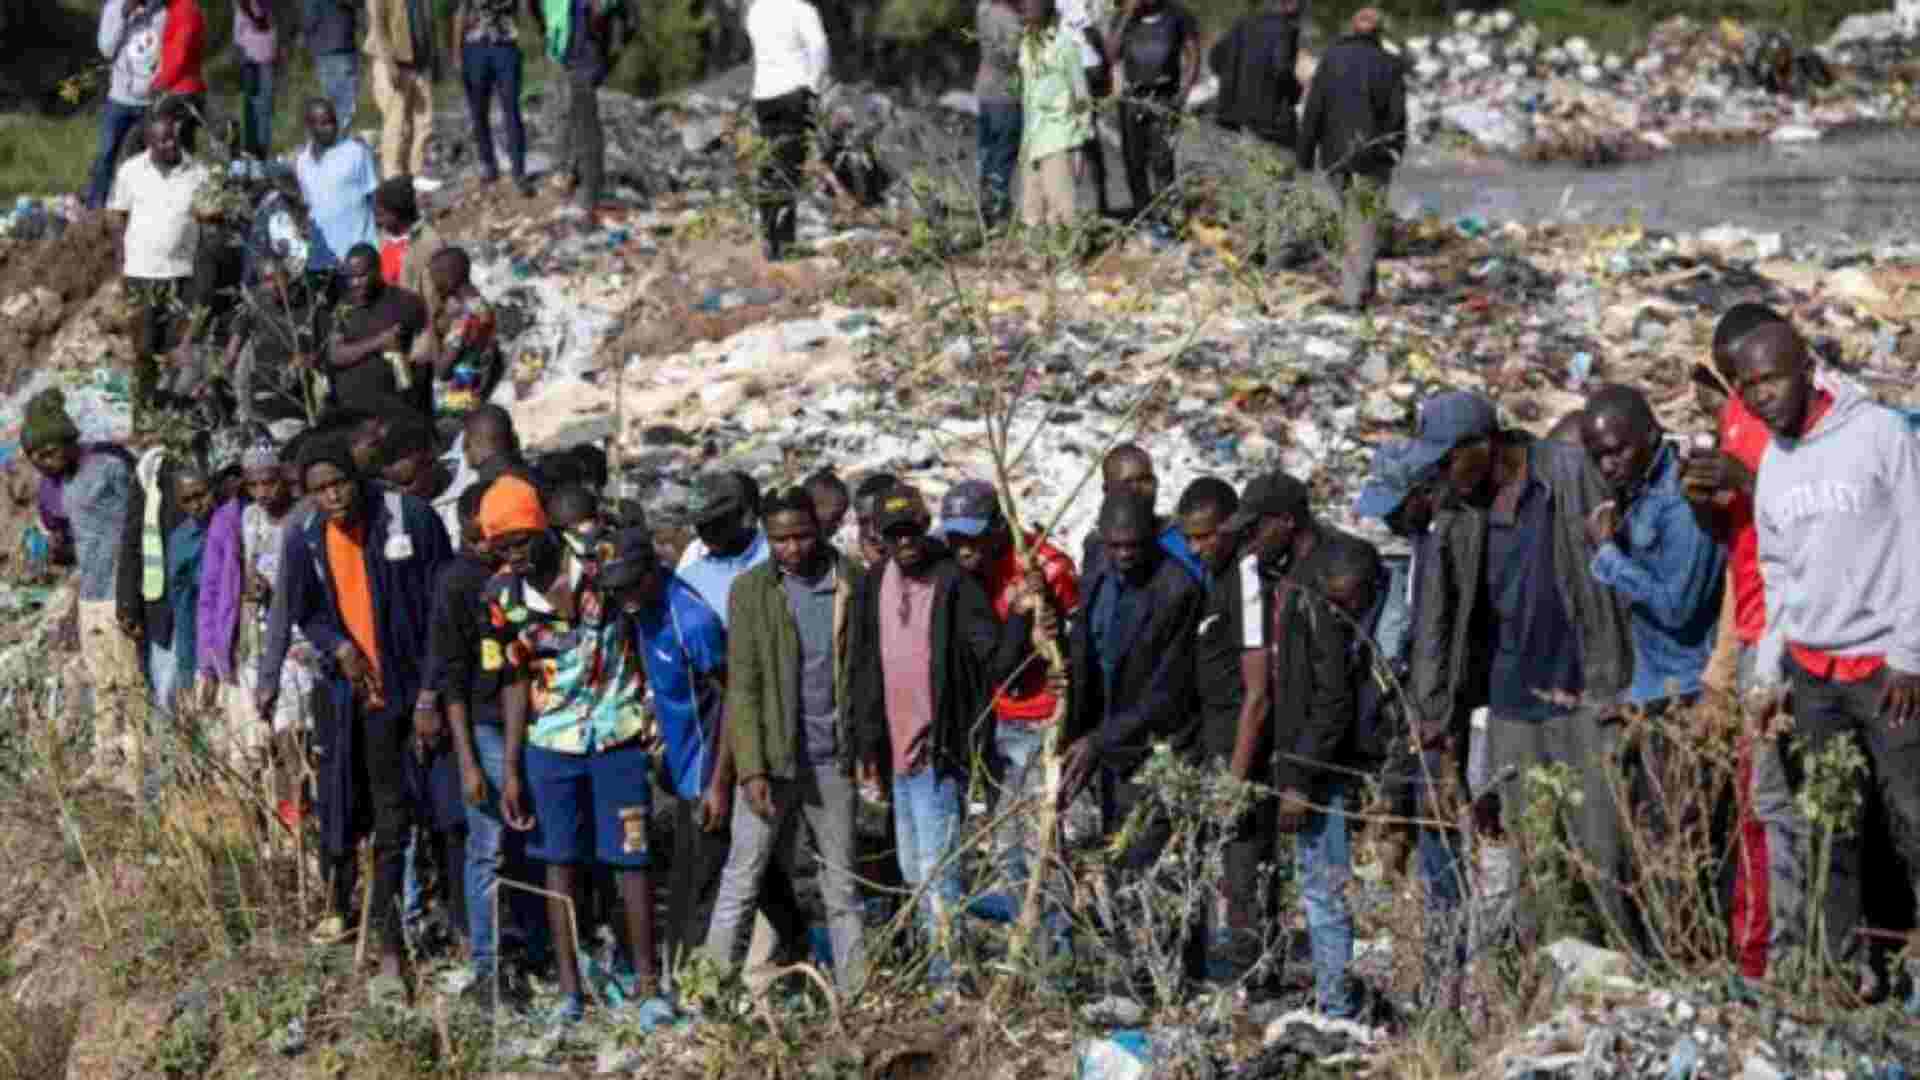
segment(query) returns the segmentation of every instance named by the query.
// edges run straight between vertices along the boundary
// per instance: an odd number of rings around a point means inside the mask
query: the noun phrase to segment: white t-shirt
[[[1094,68],[1103,65],[1105,61],[1102,51],[1093,44],[1086,34],[1088,27],[1098,29],[1098,25],[1108,6],[1104,0],[1058,0],[1056,7],[1060,23],[1068,30],[1082,54],[1084,68]]]
[[[170,171],[163,174],[145,151],[121,164],[112,187],[107,209],[130,214],[124,238],[123,274],[131,278],[165,280],[192,277],[200,230],[192,214],[193,196],[208,178],[208,170],[187,155]]]
[[[753,99],[758,100],[777,98],[802,88],[818,92],[823,88],[830,64],[829,43],[817,9],[806,0],[754,0],[746,15],[745,25],[751,44],[754,68]]]

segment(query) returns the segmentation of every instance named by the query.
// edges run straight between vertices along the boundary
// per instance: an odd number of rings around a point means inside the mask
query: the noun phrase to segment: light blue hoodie
[[[1833,409],[1808,435],[1794,440],[1773,436],[1761,462],[1754,492],[1759,561],[1766,588],[1768,623],[1756,656],[1756,679],[1773,684],[1784,678],[1784,653],[1790,642],[1843,657],[1883,656],[1894,671],[1920,674],[1920,500],[1920,444],[1903,417],[1842,380],[1821,379],[1820,386],[1834,395]]]

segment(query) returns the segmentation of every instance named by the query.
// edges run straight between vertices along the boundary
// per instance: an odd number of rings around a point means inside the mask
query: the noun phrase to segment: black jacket
[[[1299,28],[1296,19],[1272,12],[1244,17],[1211,48],[1208,61],[1220,84],[1217,112],[1221,124],[1246,129],[1291,149],[1298,139],[1295,112],[1301,89],[1296,73]]]
[[[1139,612],[1146,618],[1122,629],[1124,646],[1110,687],[1091,646],[1094,605],[1113,570],[1105,561],[1083,582],[1082,609],[1071,630],[1069,667],[1071,680],[1070,708],[1063,733],[1068,743],[1085,735],[1094,739],[1102,764],[1124,779],[1146,759],[1156,741],[1166,741],[1179,753],[1197,752],[1202,718],[1194,692],[1196,636],[1205,598],[1189,573],[1175,560],[1162,554]]]
[[[1319,168],[1338,175],[1358,175],[1384,182],[1397,163],[1406,143],[1406,95],[1403,65],[1371,35],[1347,35],[1328,48],[1316,69],[1301,118],[1298,140],[1298,164],[1301,169]]]
[[[447,701],[467,704],[471,724],[502,725],[499,697],[502,686],[503,664],[497,663],[487,669],[482,656],[486,610],[483,590],[494,573],[492,565],[463,550],[440,568],[434,588],[434,605],[431,617],[427,685],[440,690]]]
[[[118,618],[143,626],[145,642],[169,648],[173,635],[173,610],[164,593],[159,601],[148,602],[143,599],[143,534],[146,510],[146,493],[135,478],[131,486],[116,573],[116,611]],[[162,499],[158,522],[163,553],[168,538],[183,518],[175,498],[177,466],[170,456],[158,469],[156,485]]]
[[[1030,651],[1031,617],[1017,614],[1001,625],[982,585],[937,547],[929,573],[935,579],[931,651],[934,718],[929,750],[936,765],[962,772],[987,750],[994,726],[991,704],[995,689],[1011,675]],[[889,570],[866,574],[852,600],[854,611],[847,649],[854,660],[850,673],[851,730],[862,761],[887,758],[890,738],[886,709],[880,622],[882,582]]]

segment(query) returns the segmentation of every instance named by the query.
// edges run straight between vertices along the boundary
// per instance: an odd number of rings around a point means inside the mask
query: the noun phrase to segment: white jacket
[[[746,15],[745,26],[751,42],[754,65],[753,97],[757,100],[777,98],[802,88],[818,93],[823,89],[830,64],[829,44],[817,9],[808,0],[755,0]]]

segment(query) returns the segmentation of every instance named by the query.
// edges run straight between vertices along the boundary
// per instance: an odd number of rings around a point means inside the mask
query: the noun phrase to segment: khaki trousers
[[[117,622],[115,601],[79,601],[78,624],[83,661],[94,692],[94,760],[98,764],[131,769],[136,780],[140,777],[144,762],[147,697],[135,643],[122,632]]]
[[[1072,168],[1073,152],[1069,150],[1048,155],[1035,161],[1024,162],[1020,168],[1021,182],[1020,200],[1023,223],[1029,227],[1071,223],[1075,215],[1076,186]]]
[[[402,65],[383,57],[373,57],[372,63],[371,97],[382,115],[381,164],[383,176],[390,177],[403,174],[420,175],[425,171],[427,142],[432,132],[432,84],[426,72],[416,66]]]

